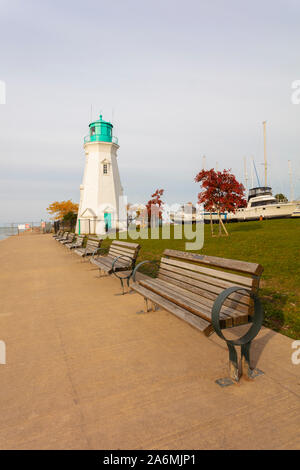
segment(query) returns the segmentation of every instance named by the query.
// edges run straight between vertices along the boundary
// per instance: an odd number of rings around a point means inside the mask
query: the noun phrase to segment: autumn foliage
[[[151,196],[151,198],[146,205],[146,209],[148,217],[148,222],[150,223],[152,217],[158,218],[160,221],[162,218],[162,212],[163,212],[162,208],[163,202],[161,198],[162,194],[163,196],[164,190],[162,189],[157,189]]]
[[[202,191],[198,195],[198,202],[204,205],[205,210],[211,212],[217,212],[220,224],[220,227],[222,225],[226,234],[228,234],[223,224],[221,217],[221,212],[236,212],[237,208],[245,207],[247,204],[244,194],[245,189],[243,185],[237,181],[235,176],[228,170],[218,171],[212,170],[203,170],[198,173],[195,178],[195,181],[201,183],[202,187]]]
[[[70,200],[66,200],[68,201],[64,201],[58,202],[56,201],[52,203],[48,206],[47,210],[52,216],[53,220],[58,220],[63,219],[66,215],[70,213],[77,214],[78,210],[78,204],[74,203]]]

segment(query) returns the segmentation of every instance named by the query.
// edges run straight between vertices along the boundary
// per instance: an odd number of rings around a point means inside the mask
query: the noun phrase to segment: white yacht
[[[285,218],[292,217],[299,208],[299,203],[295,202],[278,202],[272,194],[272,190],[271,187],[257,187],[249,190],[248,203],[246,208],[238,209],[235,214],[233,213],[228,213],[226,217],[228,221],[237,221],[258,220],[261,218],[265,219],[280,218]]]
[[[271,187],[257,187],[249,190],[248,202],[247,207],[236,210],[236,213],[228,212],[221,213],[222,220],[229,222],[236,222],[266,219],[300,217],[300,202],[278,202],[276,198],[272,195],[272,191]],[[196,208],[192,206],[189,211],[184,205],[179,210],[170,214],[170,218],[173,223],[184,223],[199,222],[204,220],[205,223],[209,223],[212,217],[212,222],[218,222],[218,215],[215,211],[211,214],[205,210],[204,214],[202,211],[196,212]]]
[[[300,217],[300,203],[298,203],[296,208],[294,212],[292,213],[292,217]]]
[[[300,201],[280,202],[272,195],[272,188],[267,185],[267,163],[266,140],[266,121],[263,122],[264,136],[264,158],[265,180],[265,185],[261,187],[259,180],[254,161],[253,163],[258,182],[258,187],[255,187],[249,190],[247,207],[238,209],[235,213],[222,213],[221,215],[223,220],[230,221],[243,221],[264,219],[300,217]],[[211,214],[205,212],[205,222],[208,222],[212,218],[213,221],[217,221],[219,216],[215,213]],[[247,171],[245,170],[246,186],[247,184]],[[291,165],[290,168],[290,178],[291,178],[292,172]],[[290,179],[292,185],[292,180]]]

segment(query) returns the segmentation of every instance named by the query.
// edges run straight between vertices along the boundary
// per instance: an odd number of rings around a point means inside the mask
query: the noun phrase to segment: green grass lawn
[[[228,224],[229,237],[211,238],[209,225],[205,225],[204,247],[200,250],[194,251],[204,254],[260,263],[264,268],[261,285],[260,294],[265,310],[265,325],[290,337],[300,340],[300,219],[281,219],[240,223]],[[177,240],[172,237],[173,230],[171,230],[171,239],[144,240],[142,239],[136,240],[141,246],[138,262],[145,259],[152,260],[159,260],[164,249],[168,248],[185,251],[185,239]],[[110,241],[104,240],[104,246],[108,245]]]

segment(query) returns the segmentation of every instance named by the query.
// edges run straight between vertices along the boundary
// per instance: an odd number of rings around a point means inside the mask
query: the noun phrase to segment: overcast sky
[[[101,111],[104,119],[113,120],[120,147],[118,154],[122,184],[130,202],[145,202],[156,188],[165,188],[165,199],[170,203],[196,201],[198,188],[193,178],[202,166],[202,154],[206,155],[207,167],[231,168],[240,180],[244,178],[244,156],[248,157],[250,175],[250,158],[253,154],[261,179],[263,183],[263,144],[262,121],[267,119],[267,136],[269,181],[275,192],[289,193],[288,159],[292,161],[295,195],[300,197],[300,105],[291,104],[292,82],[300,79],[299,45],[300,41],[300,0],[269,1],[199,0],[144,0],[84,1],[0,0],[0,80],[5,81],[7,93],[5,105],[0,104],[0,153],[1,159],[0,222],[29,221],[47,218],[46,207],[54,200],[71,199],[78,202],[84,162],[83,139],[92,116],[95,120]]]

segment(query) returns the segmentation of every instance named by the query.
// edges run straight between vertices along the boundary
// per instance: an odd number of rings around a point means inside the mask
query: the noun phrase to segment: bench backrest
[[[259,264],[210,256],[167,249],[165,250],[161,259],[158,275],[159,278],[170,283],[179,288],[189,292],[194,296],[199,296],[198,300],[205,299],[207,305],[212,304],[220,293],[225,289],[232,286],[239,286],[248,288],[253,292],[258,291],[260,277],[263,271],[263,267]],[[247,313],[251,315],[253,312],[253,300],[246,294],[240,293],[233,293],[224,304],[238,311]]]
[[[68,234],[67,240],[69,241],[73,241],[75,238],[75,234],[71,232]]]
[[[83,242],[85,237],[83,236],[85,235],[78,235],[76,238],[76,243],[80,244],[81,242],[81,246]]]
[[[100,247],[101,243],[102,243],[102,239],[88,238],[86,245],[86,249],[87,248],[95,250]]]
[[[114,240],[110,246],[108,255],[114,258],[115,258],[119,256],[124,255],[124,256],[123,260],[126,261],[130,262],[130,259],[133,266],[134,265],[136,261],[140,248],[139,244],[120,241],[118,240]]]

